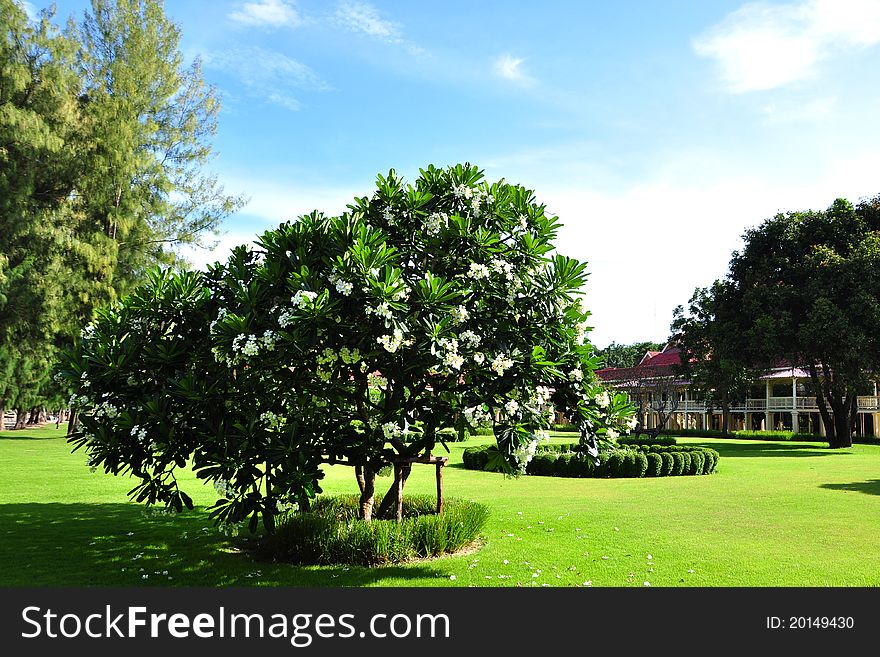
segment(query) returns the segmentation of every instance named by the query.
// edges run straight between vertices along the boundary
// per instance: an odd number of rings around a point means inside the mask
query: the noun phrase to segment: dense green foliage
[[[636,366],[642,359],[648,351],[660,351],[664,348],[664,344],[656,342],[645,341],[626,345],[613,342],[604,348],[596,350],[596,355],[602,363],[602,367],[630,368]]]
[[[155,263],[174,264],[180,244],[201,243],[241,201],[225,195],[214,179],[201,172],[209,159],[219,105],[214,91],[205,86],[197,63],[187,68],[179,51],[180,31],[165,17],[160,0],[94,0],[81,21],[70,20],[62,31],[56,27],[52,11],[45,11],[32,23],[16,0],[0,0],[0,212],[4,220],[0,237],[0,409],[17,408],[20,422],[24,411],[39,406],[60,407],[67,396],[52,378],[58,349],[74,342],[97,308],[131,289]]]

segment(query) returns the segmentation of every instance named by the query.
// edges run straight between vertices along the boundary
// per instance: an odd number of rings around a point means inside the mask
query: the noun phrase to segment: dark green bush
[[[648,460],[646,454],[642,452],[635,452],[635,464],[632,476],[638,478],[645,477],[648,469]]]
[[[462,456],[463,464],[467,469],[478,470],[484,470],[488,462],[490,454],[490,450],[498,448],[494,445],[478,445],[480,446],[469,447],[463,450]]]
[[[695,450],[688,453],[691,461],[689,475],[699,475],[703,474],[705,459],[704,453],[702,451]]]
[[[719,456],[717,451],[702,447],[685,445],[644,445],[602,450],[599,456],[601,462],[597,466],[592,458],[575,451],[577,444],[552,444],[542,446],[527,466],[526,474],[531,475],[567,477],[607,477],[611,478],[708,474],[715,471]],[[466,468],[484,470],[493,450],[497,450],[495,445],[483,445],[466,448],[463,452],[463,463]]]
[[[661,476],[663,462],[660,454],[652,452],[648,452],[645,454],[646,460],[646,469],[645,476],[650,477],[657,477]]]
[[[704,448],[703,451],[705,457],[704,474],[709,474],[715,472],[720,455],[715,449]]]
[[[690,473],[691,455],[689,451],[684,451],[684,450],[680,452],[682,459],[682,469],[679,475],[689,475]]]
[[[637,446],[645,446],[662,445],[664,446],[675,445],[677,441],[673,436],[659,436],[653,439],[644,434],[639,436],[626,436],[618,438],[616,442],[620,445]]]
[[[670,472],[670,476],[680,476],[683,471],[684,465],[683,452],[669,452],[673,460],[673,464],[672,468]]]
[[[599,459],[602,461],[599,468],[600,473],[599,477],[620,477],[624,476],[623,471],[623,462],[625,454],[622,450],[614,449],[599,454]]]
[[[553,476],[555,471],[555,464],[557,457],[555,453],[548,451],[549,452],[539,453],[534,456],[528,464],[526,470],[527,474],[543,476]]]
[[[434,511],[436,500],[430,496],[408,496],[404,498],[403,519],[400,523],[394,520],[377,520],[367,523],[358,520],[359,500],[357,496],[324,497],[319,495],[309,512],[292,512],[280,518],[275,534],[266,538],[260,549],[264,556],[300,564],[345,564],[369,566],[401,562],[455,552],[476,540],[489,515],[488,508],[478,503],[452,499],[445,500],[443,513],[438,515]]]
[[[553,467],[553,476],[568,476],[571,460],[574,455],[569,452],[558,455],[554,462]]]

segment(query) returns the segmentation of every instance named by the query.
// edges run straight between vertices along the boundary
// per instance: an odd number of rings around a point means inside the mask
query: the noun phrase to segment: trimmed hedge
[[[675,438],[671,436],[659,436],[653,439],[647,435],[643,434],[638,436],[629,436],[619,437],[616,442],[620,445],[626,445],[630,446],[634,445],[638,446],[647,445],[657,445],[668,446],[678,444]]]
[[[655,452],[649,452],[645,454],[647,466],[645,476],[650,477],[657,477],[661,476],[663,462],[660,454]]]
[[[589,457],[575,450],[576,444],[550,444],[541,447],[526,468],[526,474],[542,476],[607,478],[631,478],[709,474],[715,471],[719,457],[718,451],[707,448],[685,445],[638,445],[615,448],[600,451],[598,465]],[[463,452],[463,463],[466,469],[486,470],[492,452],[498,450],[494,444],[466,448]]]

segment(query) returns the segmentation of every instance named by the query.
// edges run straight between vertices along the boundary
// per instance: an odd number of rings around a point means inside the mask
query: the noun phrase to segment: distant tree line
[[[211,140],[216,130],[219,102],[215,90],[205,84],[198,61],[186,66],[179,51],[180,29],[166,17],[160,0],[93,0],[89,12],[58,27],[51,8],[32,21],[16,0],[0,0],[0,419],[8,409],[16,410],[18,427],[39,416],[40,408],[57,409],[65,405],[66,390],[51,377],[59,352],[76,341],[98,307],[121,296],[143,280],[146,271],[157,264],[179,266],[179,246],[186,244],[206,245],[224,217],[240,207],[242,200],[228,195],[203,168],[211,157]]]

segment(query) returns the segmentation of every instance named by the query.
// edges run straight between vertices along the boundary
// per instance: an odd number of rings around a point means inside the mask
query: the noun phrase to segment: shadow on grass
[[[97,504],[24,503],[0,505],[0,586],[259,586],[334,587],[382,585],[383,580],[403,580],[419,578],[447,578],[446,574],[429,563],[371,568],[350,566],[326,567],[303,566],[257,561],[241,548],[245,543],[225,537],[214,528],[203,509],[172,516],[145,517],[140,506],[125,504]]]
[[[6,430],[0,433],[0,442],[5,441],[36,441],[57,440],[66,438],[67,437],[59,433],[52,435],[48,435],[40,434],[34,435],[31,430],[24,429],[26,430]]]
[[[816,457],[840,455],[847,455],[851,452],[830,449],[812,444],[791,442],[792,443],[732,443],[708,441],[704,442],[688,442],[683,444],[715,449],[722,458],[733,457]]]
[[[871,495],[880,495],[880,479],[875,479],[859,482],[832,484],[833,483],[819,485],[823,489],[836,490],[860,492]]]

